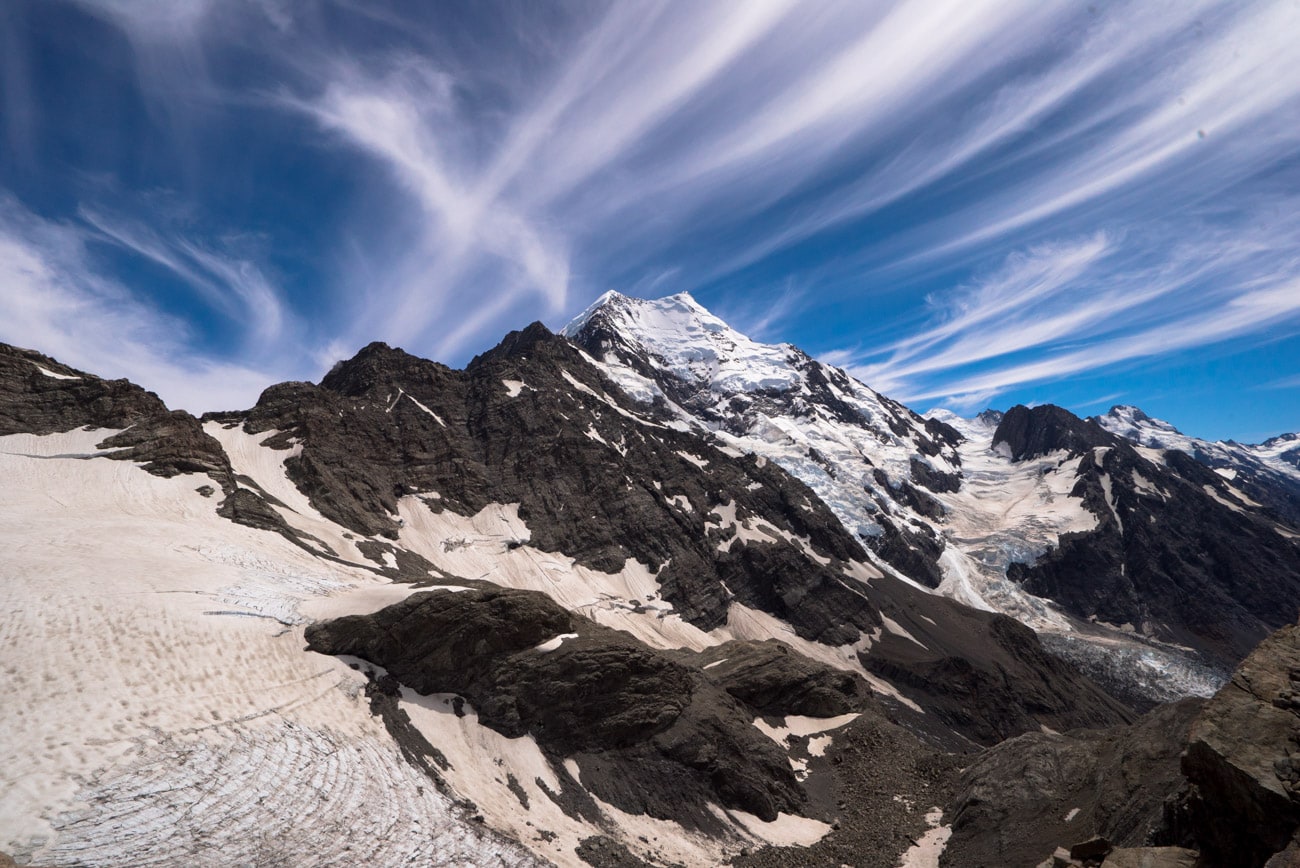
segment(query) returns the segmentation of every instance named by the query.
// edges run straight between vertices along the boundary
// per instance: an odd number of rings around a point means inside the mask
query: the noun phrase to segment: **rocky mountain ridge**
[[[1020,408],[967,420],[940,411],[924,418],[791,346],[759,344],[732,329],[686,295],[646,301],[608,293],[563,330],[643,407],[704,434],[725,447],[769,458],[808,484],[862,541],[881,568],[979,608],[1004,612],[1033,627],[1054,647],[1140,706],[1193,692],[1208,696],[1256,641],[1281,624],[1300,568],[1284,475],[1218,478],[1178,456],[1138,451],[1101,425],[1053,407]],[[1227,540],[1243,540],[1234,554]]]
[[[113,386],[139,414],[73,397],[55,425],[30,412],[48,386],[102,393],[111,387],[81,373],[5,347],[4,390],[16,430],[2,440],[16,575],[46,575],[31,593],[17,577],[3,587],[35,657],[61,672],[67,653],[97,661],[78,690],[99,696],[104,722],[54,710],[76,697],[30,689],[6,714],[34,715],[80,751],[76,760],[24,750],[17,720],[5,718],[5,764],[49,785],[43,799],[6,810],[5,848],[58,864],[166,864],[214,829],[203,822],[170,827],[155,801],[127,794],[166,792],[178,811],[207,784],[185,766],[194,737],[221,746],[225,783],[205,815],[227,818],[231,800],[255,794],[268,829],[293,820],[292,796],[319,774],[343,775],[338,795],[394,787],[385,805],[438,817],[440,848],[479,847],[499,864],[596,859],[621,851],[658,864],[712,862],[773,846],[848,848],[891,863],[925,827],[924,811],[899,802],[851,806],[827,793],[861,793],[868,778],[901,793],[940,783],[943,749],[969,750],[1024,731],[1125,722],[1132,714],[1012,620],[932,595],[882,572],[810,490],[770,461],[735,455],[643,413],[570,344],[534,325],[458,372],[376,344],[314,384],[275,385],[247,412],[176,416],[135,388]],[[557,633],[555,654],[523,648],[534,667],[502,666],[489,647],[458,648],[453,680],[428,680],[375,650],[363,663],[299,651],[307,626],[370,614],[434,586],[459,603],[453,623],[473,624],[507,594],[523,595]],[[605,742],[600,727],[554,741],[555,722],[527,711],[542,695],[586,697],[628,681],[643,685],[661,731],[627,708],[632,725]],[[163,723],[147,690],[137,703],[118,695],[123,673],[144,670],[149,689],[199,693],[170,704]],[[340,849],[316,864],[345,864],[376,810],[367,807],[349,832],[303,826]],[[251,771],[271,745],[297,745],[272,792]],[[320,766],[350,740],[365,746],[366,765]],[[385,853],[428,854],[428,837],[390,836]],[[221,845],[255,862],[264,844],[244,834]],[[137,747],[130,760],[106,752],[113,731]],[[161,643],[153,632],[175,622],[188,639]],[[826,746],[841,737],[856,748],[831,763]],[[123,805],[112,819],[92,806],[104,798]],[[323,643],[320,650],[361,653],[362,647]],[[407,771],[374,761],[386,749]],[[684,768],[699,784],[677,793]],[[92,589],[116,588],[107,605]],[[144,600],[131,589],[147,578]]]
[[[1233,441],[1208,441],[1184,435],[1170,423],[1150,417],[1137,407],[1116,405],[1105,414],[1093,418],[1099,425],[1137,445],[1162,452],[1173,450],[1181,452],[1210,467],[1253,500],[1269,508],[1292,525],[1300,523],[1300,433],[1282,434],[1259,444],[1240,444]]]
[[[273,385],[250,410],[190,417],[125,381],[104,381],[31,351],[0,346],[0,461],[6,481],[5,647],[21,641],[27,668],[8,670],[19,701],[0,709],[0,762],[12,784],[0,804],[0,847],[44,864],[355,864],[359,852],[375,863],[884,865],[936,853],[951,832],[945,864],[1014,864],[1095,834],[1127,847],[1179,844],[1222,855],[1231,828],[1197,839],[1175,821],[1221,807],[1239,785],[1216,758],[1238,750],[1201,723],[1202,763],[1171,771],[1187,722],[1218,720],[1195,701],[1135,720],[1122,684],[1012,618],[944,595],[907,576],[898,543],[977,603],[1003,595],[1087,631],[1092,617],[1120,617],[1067,579],[1077,560],[1105,567],[1105,604],[1127,601],[1155,625],[1131,647],[1194,640],[1212,648],[1187,601],[1129,565],[1186,554],[1200,540],[1166,539],[1191,508],[1234,535],[1259,535],[1260,557],[1277,555],[1278,520],[1210,469],[1187,470],[1054,408],[1019,408],[977,420],[927,420],[789,348],[760,353],[721,380],[756,387],[754,398],[712,391],[726,359],[689,348],[674,372],[696,378],[644,400],[655,364],[630,373],[534,323],[459,371],[374,343],[318,382]],[[825,446],[823,471],[834,449],[856,448],[876,533],[851,533],[821,493],[782,463],[815,440]],[[1044,767],[1080,769],[1100,794],[1088,810],[1052,826],[1027,809],[1016,744],[1034,742]],[[1226,661],[1271,622],[1243,601],[1218,636]],[[1205,594],[1255,579],[1227,565],[1201,577]],[[988,573],[1022,562],[1015,588],[961,573],[974,562]],[[749,447],[768,423],[785,432],[772,455]],[[735,338],[714,323],[700,333],[714,350]],[[1281,646],[1265,644],[1267,658],[1242,671],[1272,671]],[[1008,485],[1026,506],[1007,522]],[[316,793],[329,810],[303,810],[302,794]],[[1247,701],[1290,702],[1283,688]],[[46,731],[41,751],[21,733]]]

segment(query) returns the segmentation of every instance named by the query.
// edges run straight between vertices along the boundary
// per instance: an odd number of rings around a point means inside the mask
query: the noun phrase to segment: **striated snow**
[[[370,714],[360,676],[338,659],[303,653],[303,609],[349,595],[368,605],[411,591],[389,585],[365,569],[319,559],[275,534],[242,527],[215,515],[215,501],[194,491],[204,477],[157,478],[127,462],[79,459],[113,431],[0,437],[0,474],[7,495],[0,502],[0,609],[0,666],[0,849],[37,864],[110,866],[267,864],[338,865],[377,863],[536,865],[530,853],[478,824],[403,758],[384,726]]]
[[[830,829],[825,823],[786,815],[769,824],[738,811],[713,810],[732,829],[729,837],[709,838],[666,821],[628,815],[597,800],[602,819],[570,819],[548,795],[570,785],[530,738],[507,739],[479,724],[471,707],[403,690],[400,706],[451,765],[439,772],[450,788],[447,794],[407,762],[363,694],[367,664],[304,652],[303,626],[317,619],[374,611],[418,590],[380,579],[343,531],[316,513],[284,476],[284,461],[294,450],[273,450],[259,444],[273,435],[207,426],[230,449],[233,465],[285,504],[278,510],[288,521],[338,549],[343,560],[324,560],[274,534],[239,526],[214,515],[217,501],[195,492],[203,477],[156,478],[127,462],[83,460],[110,431],[0,438],[0,472],[13,492],[4,502],[0,643],[7,664],[0,716],[0,849],[49,865],[298,864],[534,865],[536,856],[558,865],[580,865],[573,848],[591,834],[615,834],[630,850],[663,863],[721,864],[746,847],[813,843]],[[514,505],[493,505],[470,517],[434,512],[416,495],[399,502],[401,543],[452,575],[546,592],[565,606],[662,648],[707,648],[735,638],[787,638],[839,666],[862,672],[853,646],[836,650],[798,639],[778,619],[756,613],[708,634],[684,622],[662,598],[653,574],[633,560],[618,573],[600,573],[525,544],[531,535]],[[484,822],[473,823],[457,799],[472,799]],[[794,724],[811,732],[840,724],[810,719]],[[574,637],[566,633],[538,646],[545,653]],[[433,591],[459,593],[466,584]]]

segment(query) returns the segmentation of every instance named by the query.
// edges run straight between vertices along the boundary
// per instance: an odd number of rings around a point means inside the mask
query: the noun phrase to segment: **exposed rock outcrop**
[[[1190,801],[1190,812],[1203,853],[1212,865],[1237,865],[1247,868],[1264,865],[1274,854],[1287,849],[1300,829],[1300,627],[1290,626],[1271,635],[1238,668],[1229,683],[1210,701],[1192,728],[1181,769],[1196,788]]]
[[[750,724],[756,712],[716,685],[698,669],[567,611],[540,593],[502,589],[458,592],[421,592],[379,612],[314,625],[306,631],[310,648],[323,653],[355,655],[386,668],[392,676],[421,694],[452,692],[464,696],[476,710],[482,723],[512,738],[530,734],[553,758],[577,760],[585,787],[600,798],[628,812],[678,820],[689,827],[712,829],[719,822],[706,808],[710,801],[744,810],[770,821],[780,812],[798,812],[806,798],[781,751]]]
[[[1179,763],[1191,723],[1206,701],[1191,699],[1161,707],[1130,726],[1065,733],[1031,733],[1008,740],[985,752],[964,771],[949,812],[953,829],[942,864],[951,866],[1036,865],[1065,842],[1080,843],[1099,836],[1118,847],[1139,847],[1187,843],[1188,828],[1177,816],[1177,807],[1187,788]]]
[[[863,679],[853,673],[829,668],[794,652],[788,645],[776,640],[727,642],[697,653],[679,652],[701,669],[709,680],[762,715],[781,716],[792,714],[820,717],[831,717],[862,710],[872,692]]]
[[[1094,447],[1112,445],[1116,438],[1095,423],[1083,420],[1068,411],[1053,405],[1042,405],[1032,408],[1018,405],[1007,410],[1000,420],[993,436],[994,447],[1005,446],[1013,460],[1019,461],[1037,457],[1060,450],[1079,454]]]
[[[123,428],[166,414],[167,408],[158,396],[124,379],[106,380],[71,368],[36,351],[0,344],[0,435],[16,433],[49,434],[88,426],[98,428]]]

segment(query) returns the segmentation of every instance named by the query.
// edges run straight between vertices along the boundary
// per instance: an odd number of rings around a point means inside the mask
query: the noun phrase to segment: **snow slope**
[[[1104,428],[1139,445],[1158,450],[1175,449],[1213,466],[1232,471],[1265,469],[1300,484],[1300,434],[1283,434],[1259,444],[1241,444],[1234,441],[1208,441],[1186,435],[1168,422],[1150,417],[1137,407],[1119,404],[1095,419]]]
[[[379,720],[370,715],[359,675],[337,660],[303,653],[301,605],[329,600],[336,611],[393,600],[410,589],[382,582],[367,570],[323,562],[277,536],[236,525],[215,515],[213,502],[196,491],[200,477],[157,478],[129,463],[84,457],[111,432],[100,430],[42,436],[12,435],[0,438],[1,511],[0,646],[5,668],[0,723],[0,848],[42,865],[174,865],[395,863],[533,865],[536,860],[519,846],[470,821],[463,810],[406,762]]]
[[[891,487],[912,479],[912,462],[917,459],[941,473],[958,473],[955,456],[926,430],[925,420],[833,367],[818,362],[791,345],[758,343],[727,325],[684,293],[657,300],[629,298],[610,292],[563,329],[563,333],[583,346],[607,375],[635,399],[649,403],[658,397],[680,422],[715,435],[722,446],[768,457],[810,486],[851,532],[867,538],[880,536],[882,515],[905,527],[917,528],[925,521],[901,503]]]
[[[365,696],[366,675],[338,659],[304,652],[303,627],[315,620],[374,611],[415,590],[382,578],[356,545],[364,541],[321,516],[284,475],[288,452],[260,445],[270,437],[209,423],[206,429],[224,443],[235,471],[278,500],[286,522],[338,551],[341,560],[322,559],[276,535],[219,518],[197,475],[161,479],[130,463],[94,457],[107,430],[0,437],[0,549],[0,646],[5,668],[0,708],[0,850],[42,865],[376,864],[487,865],[580,864],[574,848],[590,835],[609,835],[656,863],[715,864],[747,846],[812,843],[830,830],[825,823],[784,815],[770,824],[737,811],[716,810],[731,834],[710,837],[600,803],[598,820],[566,815],[551,795],[580,783],[547,759],[531,737],[508,739],[483,726],[467,704],[456,714],[448,697],[422,697],[404,689],[399,706],[449,763],[438,772],[446,791],[408,762]],[[661,647],[705,648],[735,638],[785,638],[821,660],[865,674],[852,648],[834,649],[801,639],[770,615],[737,611],[733,623],[708,633],[685,623],[661,597],[654,575],[633,559],[617,574],[600,573],[525,544],[531,534],[512,505],[492,505],[471,518],[432,511],[416,496],[401,500],[401,545],[472,586],[482,581],[543,591],[567,607]],[[876,689],[897,695],[891,686],[872,676]]]

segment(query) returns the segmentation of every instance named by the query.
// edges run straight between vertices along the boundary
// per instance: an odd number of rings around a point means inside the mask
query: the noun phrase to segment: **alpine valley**
[[[923,416],[791,346],[752,342],[685,295],[647,301],[609,293],[557,334],[535,323],[457,371],[375,342],[320,380],[272,385],[251,409],[191,416],[125,380],[105,380],[31,350],[0,345],[0,848],[24,866],[279,865],[906,866],[1277,866],[1300,860],[1300,434],[1251,445],[1198,441],[1130,406],[1087,420],[1054,406],[1018,406],[965,419],[939,411]]]

